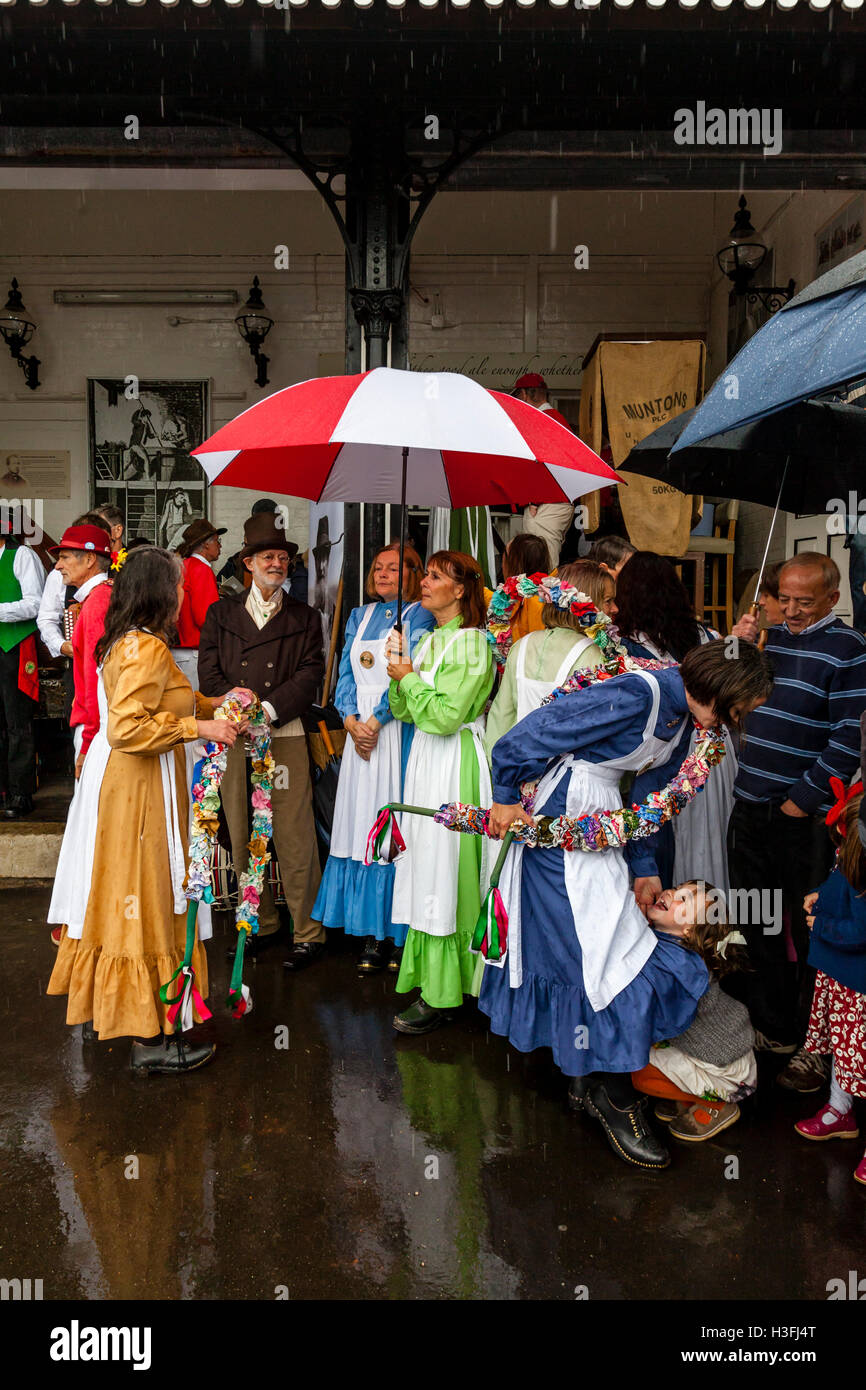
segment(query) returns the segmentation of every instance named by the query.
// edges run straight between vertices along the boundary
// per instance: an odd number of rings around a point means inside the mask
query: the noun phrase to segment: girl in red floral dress
[[[816,1115],[795,1125],[797,1132],[807,1139],[858,1138],[859,1131],[853,1108],[854,1098],[866,1099],[866,857],[860,842],[857,825],[863,788],[860,782],[848,790],[831,778],[838,800],[826,817],[837,846],[836,866],[820,889],[803,900],[810,932],[809,964],[818,969],[805,1047],[808,1051],[824,1055],[832,1052],[833,1066],[829,1101]],[[855,1180],[866,1185],[866,1153],[854,1172]]]

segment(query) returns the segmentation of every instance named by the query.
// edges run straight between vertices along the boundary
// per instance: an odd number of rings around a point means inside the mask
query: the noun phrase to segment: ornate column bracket
[[[382,341],[381,353],[384,361],[385,345],[390,335],[391,327],[400,320],[403,308],[403,295],[399,289],[384,289],[380,290],[358,287],[351,287],[349,292],[351,306],[355,319],[363,328],[367,340],[378,339]]]

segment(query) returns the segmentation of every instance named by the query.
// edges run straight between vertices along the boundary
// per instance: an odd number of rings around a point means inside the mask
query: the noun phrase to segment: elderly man
[[[182,543],[178,549],[184,564],[184,598],[177,621],[178,646],[171,651],[176,663],[188,678],[194,689],[198,689],[198,652],[201,632],[208,609],[220,597],[212,567],[220,557],[222,536],[227,528],[218,528],[202,517],[189,524],[183,533]]]
[[[201,634],[198,665],[200,688],[204,694],[218,695],[238,684],[256,692],[271,725],[273,755],[277,766],[273,794],[273,841],[287,903],[294,922],[294,943],[285,968],[296,971],[314,962],[324,951],[324,928],[310,918],[320,880],[307,743],[300,716],[312,706],[324,674],[320,615],[286,595],[282,589],[296,545],[288,542],[273,513],[263,512],[246,520],[241,560],[251,576],[250,588],[242,594],[221,599],[208,608]],[[237,873],[245,868],[249,830],[249,804],[243,739],[230,750],[221,791]],[[277,931],[277,918],[270,890],[266,886],[259,916],[263,939]]]
[[[786,562],[779,575],[779,602],[785,622],[770,629],[766,650],[774,667],[775,682],[771,698],[748,718],[740,751],[728,840],[731,886],[736,890],[759,890],[750,897],[749,921],[743,924],[754,972],[742,980],[761,1048],[779,1053],[795,1053],[778,1079],[784,1087],[801,1092],[817,1091],[827,1080],[827,1060],[802,1050],[815,975],[806,966],[809,936],[803,909],[803,896],[820,886],[831,868],[832,852],[824,815],[836,799],[829,780],[838,777],[845,786],[858,774],[860,717],[866,703],[866,639],[832,613],[839,596],[840,573],[834,561],[824,554],[804,551]],[[732,635],[756,642],[759,624],[752,616],[742,617]],[[790,961],[779,905],[789,919],[797,962]]]
[[[110,597],[111,540],[109,534],[97,525],[83,524],[68,527],[57,546],[51,547],[51,553],[57,556],[56,568],[66,586],[74,590],[74,601],[79,607],[70,647],[72,655],[74,695],[70,719],[75,751],[75,777],[79,778],[86,754],[99,727],[98,680],[95,648],[103,634]]]

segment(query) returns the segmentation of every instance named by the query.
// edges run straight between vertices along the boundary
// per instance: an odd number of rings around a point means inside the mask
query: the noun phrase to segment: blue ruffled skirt
[[[391,923],[391,914],[395,868],[393,864],[363,864],[357,860],[330,855],[325,866],[318,894],[311,915],[314,920],[322,922],[327,928],[344,930],[347,934],[359,937],[373,936],[379,941],[389,936],[398,948],[404,946],[409,925]]]
[[[680,1035],[693,1021],[698,1003],[708,986],[708,973],[702,959],[670,936],[658,933],[656,947],[637,976],[599,1013],[592,1008],[584,991],[581,951],[558,860],[564,852],[544,849],[524,858],[521,906],[523,981],[518,990],[510,987],[507,959],[503,968],[485,967],[478,1007],[489,1016],[492,1032],[506,1037],[521,1053],[550,1046],[557,1065],[566,1076],[582,1076],[594,1071],[631,1072],[647,1065],[651,1044]]]

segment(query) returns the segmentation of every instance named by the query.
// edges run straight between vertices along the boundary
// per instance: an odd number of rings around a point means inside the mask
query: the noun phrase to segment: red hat
[[[64,533],[59,544],[48,548],[50,553],[56,554],[62,550],[72,550],[84,552],[90,552],[107,557],[112,555],[110,535],[99,526],[88,524],[69,527]]]
[[[524,389],[530,390],[535,389],[547,390],[547,384],[542,376],[536,373],[527,373],[517,379],[513,390]]]

